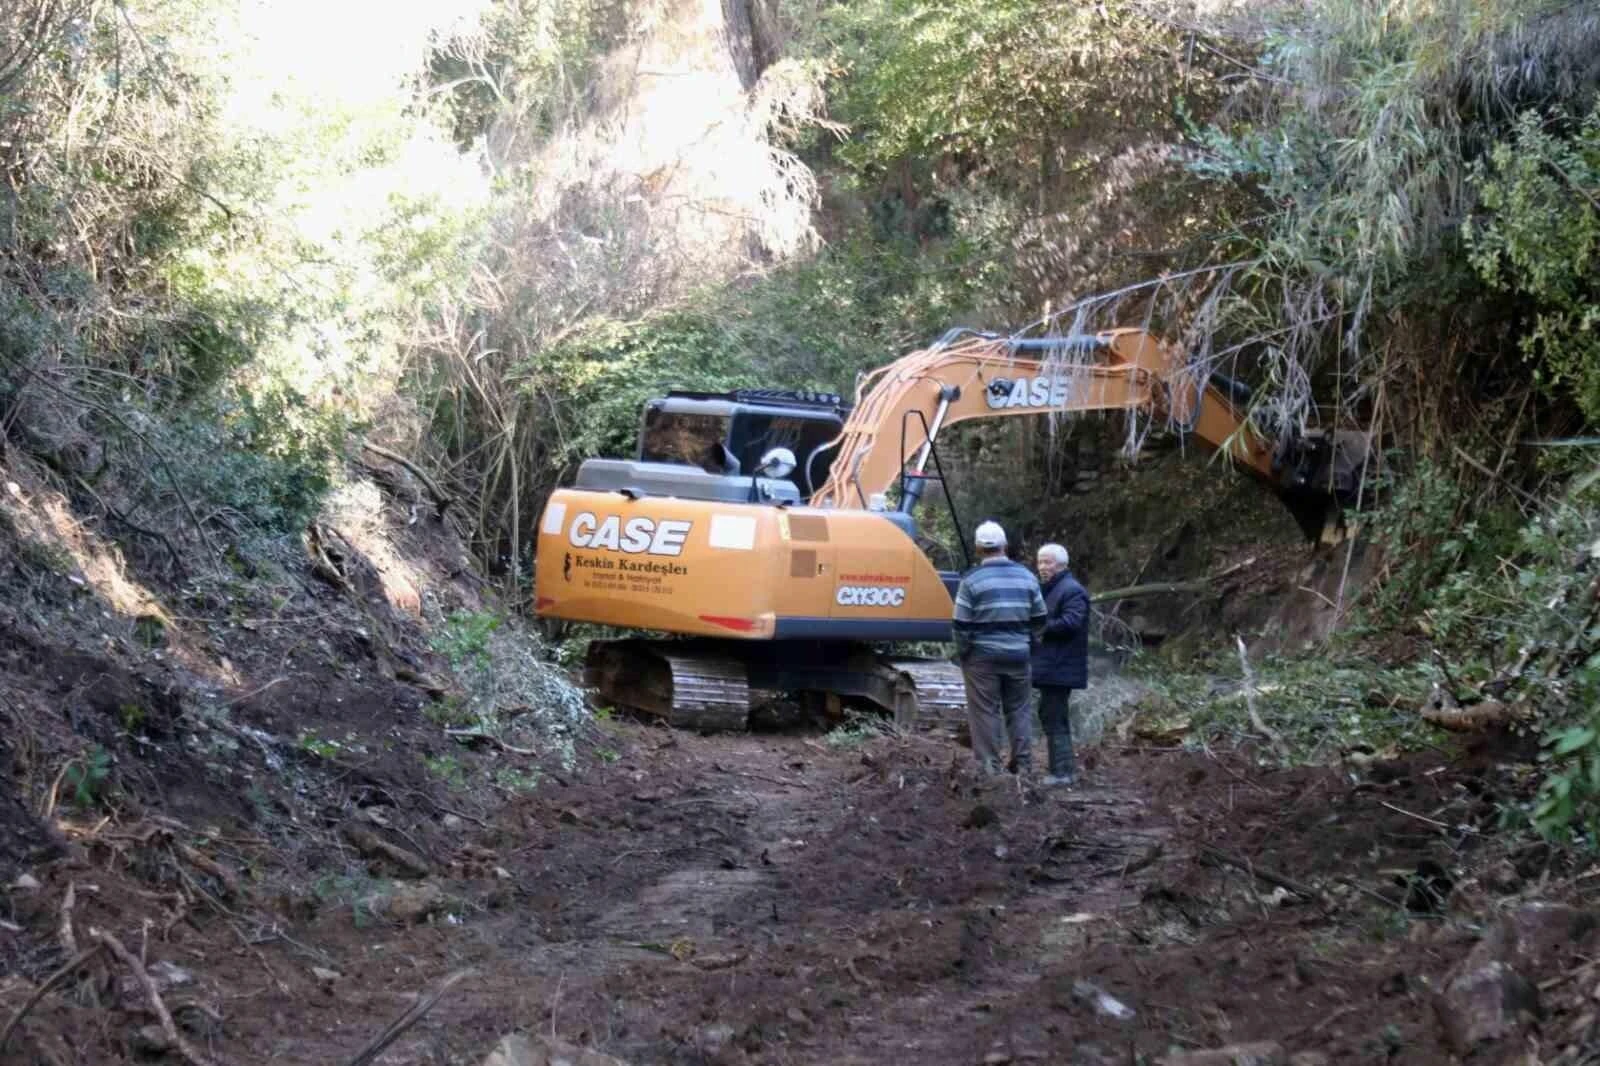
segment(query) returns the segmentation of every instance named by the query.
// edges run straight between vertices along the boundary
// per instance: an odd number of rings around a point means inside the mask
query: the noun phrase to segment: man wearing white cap
[[[983,774],[999,774],[1001,751],[1009,734],[1010,762],[1008,770],[1026,775],[1030,768],[1033,724],[1030,685],[1030,654],[1043,633],[1047,615],[1038,580],[1031,570],[1005,557],[1006,535],[1000,524],[987,520],[978,526],[974,537],[981,560],[960,582],[955,600],[952,631],[966,685],[969,725],[974,755]]]

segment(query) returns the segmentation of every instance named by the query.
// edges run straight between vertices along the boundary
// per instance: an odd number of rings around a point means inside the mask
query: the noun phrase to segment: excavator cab
[[[636,460],[587,459],[579,470],[577,487],[727,502],[797,503],[807,499],[829,476],[832,456],[821,447],[838,436],[851,407],[836,394],[778,390],[745,389],[722,392],[675,390],[648,402],[643,412]],[[793,458],[792,469],[776,472],[761,466],[779,448]]]

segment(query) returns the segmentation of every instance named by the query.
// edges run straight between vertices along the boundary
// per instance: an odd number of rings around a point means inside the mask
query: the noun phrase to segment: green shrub
[[[1600,421],[1600,110],[1593,110],[1580,122],[1559,110],[1548,116],[1530,111],[1520,116],[1512,133],[1472,166],[1471,179],[1481,198],[1479,217],[1466,229],[1472,263],[1490,287],[1529,298],[1534,305],[1532,327],[1522,336],[1521,349],[1535,365],[1535,381],[1571,392],[1590,421]]]

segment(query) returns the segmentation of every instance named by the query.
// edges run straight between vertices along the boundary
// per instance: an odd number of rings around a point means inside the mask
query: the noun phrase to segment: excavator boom
[[[978,418],[1123,410],[1164,417],[1211,449],[1219,449],[1277,491],[1309,538],[1318,537],[1353,497],[1364,455],[1360,435],[1344,434],[1335,444],[1316,437],[1277,443],[1257,432],[1240,411],[1234,398],[1243,388],[1230,382],[1227,389],[1206,379],[1184,359],[1181,351],[1141,330],[1127,329],[1066,338],[999,338],[979,335],[915,353],[863,377],[850,419],[828,449],[834,452],[829,479],[810,497],[812,507],[866,507],[872,498],[902,480],[915,506],[935,440],[946,425]]]

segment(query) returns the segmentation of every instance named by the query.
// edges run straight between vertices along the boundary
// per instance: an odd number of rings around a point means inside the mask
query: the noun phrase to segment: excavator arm
[[[839,436],[817,452],[835,452],[828,479],[809,500],[815,508],[861,508],[904,477],[901,510],[911,511],[920,495],[935,442],[945,426],[970,419],[1108,410],[1138,411],[1169,420],[1211,448],[1221,450],[1275,490],[1310,539],[1316,539],[1354,496],[1365,459],[1364,436],[1353,434],[1274,442],[1258,432],[1245,418],[1230,392],[1203,378],[1177,348],[1135,328],[1073,337],[1026,339],[974,336],[915,352],[862,378],[854,407]]]

